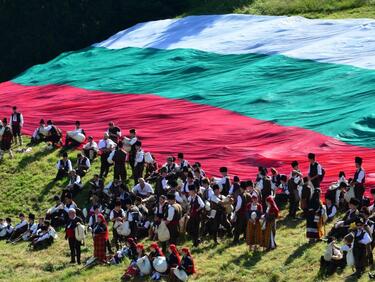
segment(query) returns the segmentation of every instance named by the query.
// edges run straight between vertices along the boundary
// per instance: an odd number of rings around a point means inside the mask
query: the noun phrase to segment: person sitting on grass
[[[320,262],[321,272],[326,276],[330,276],[335,273],[337,268],[344,268],[346,264],[345,259],[340,247],[336,244],[336,239],[333,237],[329,237],[327,242],[328,244],[327,248],[324,254],[321,258]]]
[[[6,220],[0,219],[0,240],[4,239],[8,239],[11,234],[12,233],[14,228],[13,228],[10,217],[5,219]]]
[[[181,250],[182,252],[182,256],[180,265],[176,268],[171,268],[170,274],[168,278],[169,278],[169,281],[174,282],[179,282],[186,281],[188,280],[188,276],[192,275],[196,273],[194,260],[192,256],[191,255],[190,251],[187,247],[183,247]]]
[[[80,177],[84,177],[89,170],[91,166],[90,160],[85,156],[81,153],[78,153],[77,156],[77,166],[76,171],[78,176],[79,175]]]
[[[63,178],[68,176],[69,170],[70,172],[73,168],[72,169],[72,164],[69,158],[68,159],[68,155],[65,151],[62,155],[62,159],[61,159],[57,162],[56,167],[58,171],[54,181],[57,181],[63,179]]]
[[[20,223],[17,224],[14,228],[7,241],[7,243],[15,241],[19,239],[28,229],[28,224],[23,213],[20,213],[19,215]]]
[[[84,145],[83,149],[83,153],[88,159],[89,157],[90,162],[94,161],[94,160],[97,156],[99,150],[98,145],[95,141],[94,141],[92,136],[89,136],[88,138],[88,142]]]
[[[80,121],[76,121],[75,124],[75,129],[71,131],[67,131],[64,148],[67,149],[75,148],[78,147],[84,142],[86,134],[84,130],[81,127]]]
[[[49,247],[54,241],[57,237],[56,231],[55,230],[51,225],[50,221],[46,220],[45,219],[43,226],[41,226],[41,230],[37,236],[33,239],[31,243],[31,247],[35,250],[40,250]]]
[[[48,132],[47,136],[45,139],[45,141],[49,143],[52,148],[63,145],[62,144],[62,133],[60,129],[55,125],[54,124],[52,120],[48,120],[47,123],[47,128],[50,128]]]

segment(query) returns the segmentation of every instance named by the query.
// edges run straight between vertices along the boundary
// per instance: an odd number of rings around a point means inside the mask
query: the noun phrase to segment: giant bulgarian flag
[[[354,172],[354,156],[361,156],[370,182],[374,180],[375,158],[375,21],[367,19],[329,20],[311,20],[300,17],[285,17],[238,15],[195,16],[142,23],[118,33],[104,41],[77,52],[68,52],[43,65],[36,65],[11,81],[0,84],[0,114],[8,116],[12,105],[17,105],[26,117],[25,131],[30,134],[37,126],[40,118],[52,119],[65,130],[71,128],[74,120],[80,120],[85,130],[97,139],[101,137],[109,121],[115,121],[122,129],[137,128],[146,150],[153,152],[161,163],[167,155],[182,151],[190,161],[200,161],[210,174],[217,174],[219,166],[229,166],[231,175],[236,174],[244,178],[253,178],[259,166],[275,167],[282,173],[289,173],[291,160],[300,160],[303,171],[307,171],[306,154],[313,151],[326,171],[326,182],[334,181],[341,169],[351,176]]]

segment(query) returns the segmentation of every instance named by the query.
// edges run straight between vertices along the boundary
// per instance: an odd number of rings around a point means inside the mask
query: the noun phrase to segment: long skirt
[[[275,239],[276,233],[276,222],[275,220],[271,220],[266,222],[266,226],[262,233],[262,247],[266,248],[267,249],[272,249],[276,248],[276,243]]]
[[[261,226],[259,220],[257,220],[254,222],[250,220],[249,219],[247,224],[246,231],[246,240],[247,244],[251,246],[254,245],[261,245],[262,241],[262,233]]]
[[[96,235],[94,238],[94,257],[95,257],[100,261],[102,262],[106,261],[106,240],[104,236]]]
[[[314,215],[316,214],[309,214],[306,219],[306,237],[309,239],[319,239],[323,237],[324,235],[324,226],[323,219],[322,217],[316,218],[318,217]]]

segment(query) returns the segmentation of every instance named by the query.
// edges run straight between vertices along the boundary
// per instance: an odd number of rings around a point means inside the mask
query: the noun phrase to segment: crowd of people
[[[55,203],[36,224],[34,215],[30,214],[28,223],[20,213],[20,223],[13,227],[10,218],[1,221],[0,235],[12,243],[22,240],[29,240],[34,247],[47,246],[56,238],[55,228],[65,228],[65,236],[69,243],[72,263],[81,263],[81,246],[86,237],[85,226],[91,231],[94,244],[94,257],[98,263],[119,264],[126,256],[131,261],[122,278],[127,279],[140,275],[150,275],[156,281],[167,275],[171,281],[184,281],[195,272],[194,260],[188,248],[184,247],[179,251],[178,246],[188,238],[196,248],[204,240],[210,240],[216,245],[221,238],[231,238],[234,245],[244,240],[252,251],[270,251],[276,248],[276,224],[281,208],[288,207],[288,217],[293,221],[306,220],[306,236],[311,244],[323,239],[329,242],[327,251],[321,259],[322,270],[327,276],[348,265],[356,268],[354,275],[361,276],[367,266],[373,263],[372,254],[374,238],[373,206],[365,195],[365,171],[362,167],[363,158],[355,157],[354,162],[356,169],[353,178],[346,179],[345,172],[339,172],[338,181],[330,186],[325,195],[321,195],[321,185],[326,172],[313,153],[308,153],[309,169],[305,174],[300,170],[298,161],[292,161],[290,173],[282,174],[274,168],[259,167],[255,180],[244,180],[236,176],[230,177],[228,167],[221,167],[217,174],[221,176],[208,178],[200,162],[189,163],[182,152],[167,157],[164,164],[160,165],[152,154],[143,150],[142,143],[135,129],[130,129],[127,136],[123,135],[120,128],[111,121],[101,140],[97,144],[92,136],[88,136],[77,120],[73,131],[67,131],[65,141],[61,130],[50,120],[45,123],[43,119],[32,135],[31,144],[47,142],[49,147],[61,147],[61,159],[57,162],[55,182],[68,178],[68,183],[54,199]],[[1,156],[8,151],[12,157],[12,142],[22,144],[21,131],[23,124],[22,114],[14,107],[9,124],[5,118],[0,128]],[[84,187],[88,187],[87,206],[78,206],[73,200]],[[100,171],[83,186],[83,180],[97,158],[100,162]],[[344,213],[343,219],[337,221],[329,232],[325,234],[325,223],[335,220],[339,212]],[[150,245],[148,255],[141,241],[144,237],[156,242]],[[73,147],[80,150],[74,163],[68,153]],[[344,239],[343,247],[337,247],[337,241]],[[113,169],[113,179],[108,179],[108,174]],[[127,175],[127,165],[131,171],[131,176]],[[111,227],[112,238],[108,235]]]

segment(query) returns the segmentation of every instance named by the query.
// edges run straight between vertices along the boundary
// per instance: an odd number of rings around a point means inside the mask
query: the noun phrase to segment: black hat
[[[44,119],[41,119],[39,123],[40,124],[45,124],[45,123]]]
[[[72,199],[73,199],[73,196],[71,192],[66,192],[65,194],[65,198]]]
[[[7,220],[5,221],[11,223],[12,222],[11,218],[8,217],[4,220]]]
[[[222,172],[227,172],[228,170],[228,168],[226,167],[220,167],[219,171]]]
[[[312,159],[315,160],[315,154],[313,153],[309,153],[308,155],[308,159]]]
[[[22,213],[19,213],[19,217],[25,217],[24,213],[20,212]]]
[[[68,153],[66,152],[65,151],[62,155],[63,159],[65,157],[68,157]]]
[[[193,185],[188,185],[188,190],[191,191],[196,191],[196,187],[193,183]]]
[[[177,156],[179,159],[183,159],[184,158],[184,154],[180,152],[180,153],[177,154]]]
[[[282,181],[286,182],[287,180],[287,176],[285,174],[281,174],[283,175],[280,175],[280,181]]]
[[[354,206],[359,206],[360,203],[358,199],[354,198],[351,198],[349,202],[349,204],[356,205]]]
[[[249,184],[245,181],[241,181],[240,184],[240,188],[245,189],[246,189],[248,185],[246,184]]]
[[[370,191],[371,194],[375,194],[375,188],[372,188]]]
[[[175,193],[168,193],[167,195],[167,199],[170,200],[175,200],[176,198],[176,197]]]
[[[130,128],[129,133],[135,134],[136,132],[136,130],[135,129],[131,129]]]
[[[52,120],[48,120],[47,123],[48,125],[52,125],[53,124]]]
[[[28,218],[32,220],[35,220],[35,215],[31,213],[29,213]]]
[[[56,201],[60,200],[60,197],[57,195],[56,194],[53,198],[54,201]]]
[[[298,166],[299,162],[298,164],[298,161],[294,160],[293,162],[292,160],[291,166],[293,167]]]
[[[355,159],[355,163],[361,165],[363,160],[361,157],[356,156]]]
[[[75,123],[76,125],[80,125],[80,121],[76,121]]]
[[[346,188],[348,186],[347,183],[343,182],[342,181],[339,185],[339,188]]]
[[[215,183],[212,187],[213,190],[217,190],[220,189],[219,185]]]
[[[239,176],[234,176],[233,179],[234,182],[239,182],[240,180]]]

